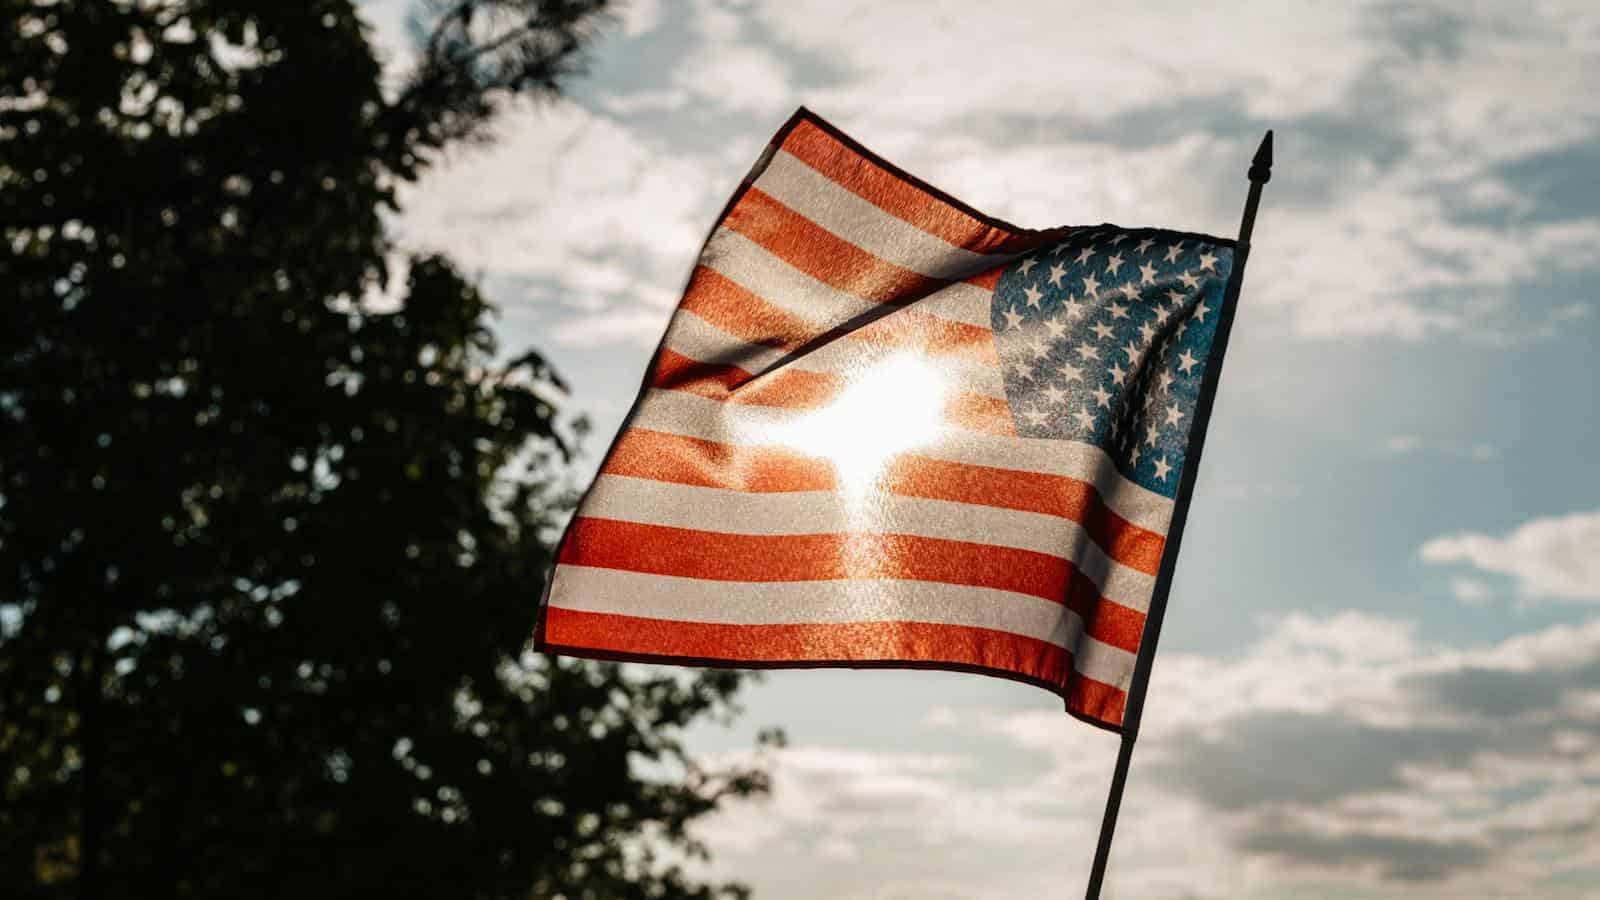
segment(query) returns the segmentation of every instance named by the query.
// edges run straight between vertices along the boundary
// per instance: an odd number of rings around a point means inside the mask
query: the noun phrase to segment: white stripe
[[[567,610],[696,623],[738,625],[809,624],[897,621],[964,626],[1002,631],[1054,644],[1073,652],[1075,670],[1090,678],[1126,690],[1131,678],[1135,655],[1087,636],[1081,619],[1059,603],[997,589],[904,580],[828,580],[793,582],[749,582],[715,581],[564,564],[556,568],[550,593],[550,606]]]
[[[964,282],[953,282],[943,288],[916,302],[912,308],[940,317],[984,328],[992,328],[991,311],[992,290]]]
[[[819,333],[838,326],[879,305],[834,288],[801,271],[740,233],[719,227],[709,240],[699,261],[751,292],[818,329]]]
[[[946,425],[936,437],[910,455],[958,463],[1069,477],[1092,484],[1108,507],[1130,523],[1164,535],[1172,514],[1173,501],[1123,478],[1103,450],[1092,445],[1066,440],[999,436],[964,430]],[[650,389],[645,394],[629,426],[721,443],[757,447],[775,445],[768,436],[793,432],[793,424],[809,411],[724,403],[684,392]]]
[[[908,223],[841,186],[786,151],[778,151],[753,186],[847,242],[887,262],[922,275],[944,279],[963,278],[1006,263],[1012,256],[979,254],[951,244]]]
[[[1110,560],[1077,522],[1046,514],[917,497],[875,496],[862,504],[836,492],[818,491],[755,494],[602,473],[584,498],[580,516],[732,534],[785,535],[853,533],[898,534],[951,540],[1034,551],[1070,561],[1107,599],[1140,612],[1147,611],[1155,577]]]
[[[716,271],[742,287],[821,331],[839,326],[870,310],[880,309],[884,305],[840,290],[802,271],[746,236],[727,228],[719,228],[710,238],[700,258],[700,263]],[[990,291],[962,282],[954,282],[906,306],[940,317],[987,329],[991,327]]]
[[[702,363],[733,365],[752,373],[761,372],[783,359],[787,354],[786,350],[747,342],[725,331],[691,311],[680,307],[674,314],[667,332],[665,346],[677,353]]]
[[[786,351],[746,342],[728,333],[689,310],[678,309],[669,328],[666,347],[698,362],[733,365],[752,373],[761,373],[784,358]],[[907,350],[845,336],[788,362],[796,370],[846,377],[854,375]],[[949,375],[952,389],[999,399],[1006,397],[1001,375],[994,365],[939,351],[924,351]]]

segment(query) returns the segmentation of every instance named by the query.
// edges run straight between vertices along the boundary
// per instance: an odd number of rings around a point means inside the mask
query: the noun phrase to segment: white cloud
[[[1573,599],[1600,600],[1600,511],[1531,520],[1503,537],[1472,533],[1443,536],[1429,541],[1419,551],[1423,560],[1434,563],[1466,563],[1484,571],[1516,578],[1523,592],[1529,596]]]
[[[1390,435],[1373,443],[1370,450],[1379,455],[1395,457],[1404,457],[1427,453],[1475,462],[1491,462],[1500,459],[1500,451],[1493,445],[1482,441],[1467,443],[1431,440],[1419,435],[1406,433]]]
[[[912,172],[996,215],[1030,226],[1105,220],[1231,234],[1244,188],[1242,171],[1263,123],[1279,125],[1277,178],[1266,195],[1246,294],[1253,312],[1303,336],[1418,340],[1453,333],[1500,342],[1547,336],[1594,302],[1586,297],[1551,310],[1511,309],[1507,296],[1528,279],[1600,265],[1600,218],[1541,221],[1500,165],[1592,139],[1600,132],[1600,97],[1585,86],[1600,79],[1600,41],[1582,5],[1392,7],[1375,4],[1299,4],[1224,13],[1177,3],[1099,9],[1042,2],[978,8],[945,0],[910,7],[857,0],[748,5],[705,1],[674,8],[669,22],[657,2],[630,5],[607,41],[650,41],[653,55],[670,45],[671,61],[658,77],[617,90],[598,69],[593,102],[607,117],[563,106],[512,115],[499,148],[460,154],[407,200],[406,234],[454,248],[492,274],[531,273],[550,283],[517,301],[567,303],[621,321],[638,307],[671,305],[703,231],[782,113],[803,101]],[[392,46],[396,3],[366,6]],[[616,269],[612,284],[596,288],[597,269]],[[739,140],[706,139],[706,122]]]
[[[1432,648],[1409,623],[1349,612],[1329,618],[1285,617],[1245,654],[1228,660],[1177,653],[1160,659],[1117,839],[1110,889],[1123,898],[1408,896],[1585,897],[1584,879],[1600,862],[1600,620],[1527,634],[1475,651]],[[856,897],[941,896],[1020,898],[1077,889],[1087,869],[1116,740],[1051,710],[1006,711],[947,706],[931,709],[908,742],[929,748],[914,752],[798,746],[778,759],[776,792],[769,804],[734,809],[715,824],[716,834],[742,835],[719,858],[732,874],[754,879],[759,893],[777,900],[814,896],[826,887],[761,877],[770,865],[788,871],[849,857]]]
[[[713,186],[736,181],[701,159],[669,153],[617,120],[565,103],[535,106],[517,105],[504,116],[493,144],[456,151],[401,197],[405,213],[395,226],[403,247],[443,250],[469,271],[518,281],[518,291],[494,291],[496,299],[538,303],[593,315],[594,322],[562,325],[556,336],[584,346],[612,338],[647,347],[655,342],[718,204]]]
[[[1449,588],[1452,595],[1464,605],[1471,607],[1479,607],[1487,605],[1495,595],[1494,588],[1482,580],[1463,576],[1451,577],[1449,584]]]
[[[907,7],[861,0],[824,0],[820,2],[763,5],[762,20],[783,41],[850,69],[848,82],[818,93],[819,102],[850,115],[937,131],[975,113],[1033,116],[1046,109],[1056,118],[1113,114],[1138,105],[1169,104],[1238,90],[1251,113],[1269,115],[1332,105],[1363,69],[1368,56],[1351,41],[1360,23],[1359,12],[1345,5],[1277,6],[1244,13],[1217,13],[1176,1],[1128,7],[1063,6],[1048,2],[979,6],[947,0]],[[1314,51],[1335,46],[1340,52]]]
[[[1401,434],[1387,437],[1379,443],[1377,449],[1383,453],[1395,455],[1406,455],[1420,450],[1423,445],[1423,440],[1420,436],[1412,434]]]
[[[1239,115],[1279,124],[1277,184],[1267,191],[1248,292],[1256,308],[1276,310],[1302,335],[1387,337],[1411,340],[1458,331],[1505,341],[1548,333],[1543,323],[1507,311],[1507,289],[1545,270],[1574,271],[1600,262],[1600,221],[1525,222],[1525,204],[1495,166],[1593,137],[1600,122],[1600,100],[1583,86],[1600,78],[1592,21],[1560,5],[1393,9],[1371,4],[1281,5],[1222,15],[1178,3],[1097,9],[1042,3],[978,9],[949,2],[922,4],[915,10],[855,0],[765,6],[762,21],[789,46],[824,57],[847,73],[808,95],[811,103],[896,162],[996,214],[1030,225],[1102,219],[1230,232],[1244,186],[1239,176],[1258,133],[1239,133]],[[1404,36],[1440,34],[1438,47],[1406,47]],[[1511,213],[1511,223],[1458,215],[1462,211]],[[973,77],[973,60],[1004,59]]]
[[[675,69],[674,80],[680,89],[691,92],[703,104],[733,112],[771,115],[791,109],[795,106],[786,71],[776,56],[767,49],[748,45],[728,44],[712,47],[685,60]]]

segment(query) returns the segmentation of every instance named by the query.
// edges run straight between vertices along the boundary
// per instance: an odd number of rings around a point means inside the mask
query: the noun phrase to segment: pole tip
[[[1265,134],[1253,158],[1248,174],[1249,180],[1253,182],[1265,183],[1269,181],[1273,162],[1273,131],[1269,129]]]

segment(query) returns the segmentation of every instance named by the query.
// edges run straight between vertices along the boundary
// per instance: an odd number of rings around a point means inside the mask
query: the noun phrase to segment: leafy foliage
[[[0,463],[0,882],[13,897],[715,897],[741,890],[696,882],[675,861],[700,852],[684,828],[726,798],[764,791],[761,770],[704,771],[682,751],[685,725],[732,714],[739,676],[719,671],[692,678],[631,674],[611,665],[553,661],[524,652],[561,502],[553,475],[566,453],[556,376],[536,352],[499,367],[485,298],[444,257],[418,257],[391,280],[381,212],[441,147],[478,135],[508,96],[557,92],[600,13],[601,0],[465,2],[435,9],[414,73],[387,94],[367,29],[346,0],[8,0],[0,34]]]

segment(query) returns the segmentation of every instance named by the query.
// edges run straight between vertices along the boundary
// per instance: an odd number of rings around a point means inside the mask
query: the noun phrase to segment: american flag
[[[804,109],[774,139],[709,236],[628,419],[564,534],[541,612],[539,647],[589,657],[737,666],[897,666],[977,671],[1041,685],[1063,697],[1069,712],[1113,730],[1120,726],[1168,534],[1234,255],[1232,241],[1195,234],[1107,225],[1033,231],[986,217],[891,166]]]

